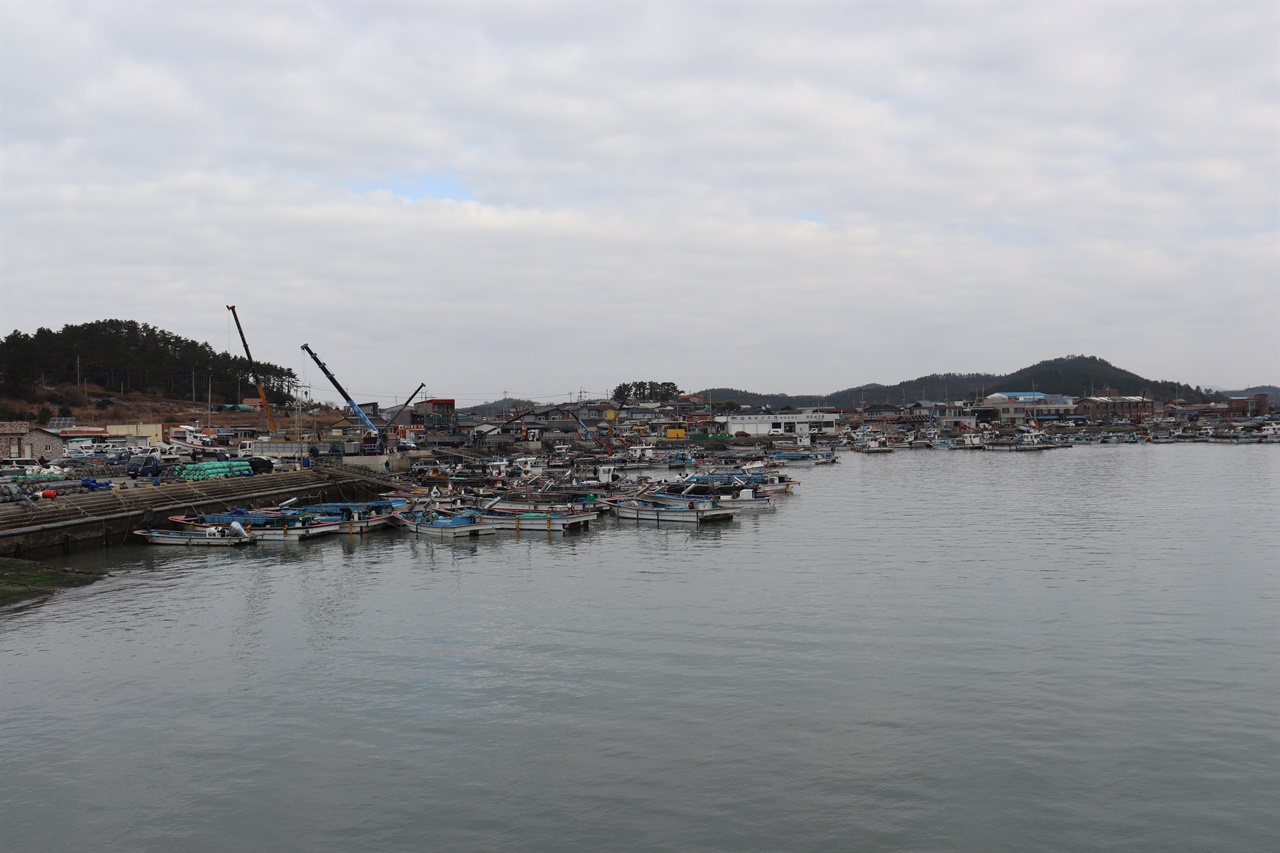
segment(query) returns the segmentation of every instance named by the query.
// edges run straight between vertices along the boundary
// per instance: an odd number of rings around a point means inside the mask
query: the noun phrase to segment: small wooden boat
[[[579,513],[554,513],[548,512],[502,513],[490,510],[484,512],[479,518],[481,522],[493,525],[500,530],[512,530],[518,532],[559,532],[589,530],[590,522],[598,516],[595,512]]]
[[[242,530],[239,534],[231,532],[226,528],[210,527],[197,530],[134,530],[134,534],[144,538],[151,544],[175,546],[218,547],[236,547],[252,544],[254,540]]]
[[[475,514],[462,513],[454,515],[444,515],[427,511],[393,513],[391,518],[394,525],[413,533],[443,539],[472,538],[495,534],[498,528],[494,525],[481,522]]]
[[[691,501],[700,504],[704,502],[714,502],[714,506],[727,508],[740,512],[759,512],[776,510],[774,498],[766,496],[757,496],[753,489],[740,489],[727,493],[718,493],[711,495],[694,493],[686,489],[682,492],[667,491],[645,492],[637,496],[637,498],[668,506],[687,508]]]
[[[295,523],[288,521],[282,524],[248,529],[248,533],[254,540],[270,542],[303,540],[319,536],[344,532],[342,524],[337,521],[318,522],[300,519]]]
[[[620,520],[649,521],[660,523],[690,523],[697,524],[709,522],[730,521],[735,517],[735,510],[718,506],[714,501],[687,500],[683,506],[675,506],[644,500],[629,499],[612,502]]]
[[[191,516],[171,516],[170,521],[184,525],[188,532],[199,533],[208,530],[225,530],[235,525],[243,527],[250,538],[259,541],[292,541],[346,531],[343,519],[319,519],[287,509],[279,510],[257,511],[234,510],[223,513],[213,513]],[[382,517],[377,524],[385,524],[386,518]]]

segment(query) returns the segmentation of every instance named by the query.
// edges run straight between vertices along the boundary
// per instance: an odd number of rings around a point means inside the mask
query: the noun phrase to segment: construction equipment
[[[413,398],[421,391],[425,388],[425,382],[422,382],[415,391],[408,396],[401,412],[409,412],[405,422],[411,426],[413,421],[412,418],[412,412]],[[403,434],[405,427],[401,427],[401,434]],[[397,416],[393,421],[400,418]]]
[[[301,347],[315,362],[355,415],[361,421],[368,433],[367,438],[373,438],[373,454],[381,453],[382,443],[382,437],[381,432],[364,411],[354,401],[326,365],[308,345],[304,343]]]
[[[234,305],[228,305],[227,308],[231,313],[235,321],[249,365],[252,378],[259,393],[265,415],[267,419],[269,431],[273,434],[277,431],[273,415],[263,386],[248,345],[247,340]]]

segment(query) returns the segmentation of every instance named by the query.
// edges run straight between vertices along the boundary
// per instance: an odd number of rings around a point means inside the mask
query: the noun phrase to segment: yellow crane
[[[255,384],[260,396],[264,412],[266,416],[270,433],[274,435],[276,431],[276,424],[263,386],[252,356],[234,305],[227,305],[227,309],[231,312],[241,339]]]

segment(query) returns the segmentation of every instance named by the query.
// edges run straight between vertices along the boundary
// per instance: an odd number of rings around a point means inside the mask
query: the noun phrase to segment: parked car
[[[157,458],[152,456],[137,455],[130,458],[126,466],[126,474],[132,478],[160,476],[168,472],[172,467],[171,463],[163,462]]]

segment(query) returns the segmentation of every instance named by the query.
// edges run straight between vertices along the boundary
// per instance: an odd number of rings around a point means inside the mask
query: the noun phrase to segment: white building
[[[736,414],[715,417],[715,421],[723,426],[723,431],[732,435],[742,432],[752,436],[789,436],[798,434],[813,435],[837,435],[843,427],[838,414],[811,409],[803,409],[783,412],[767,413]]]

